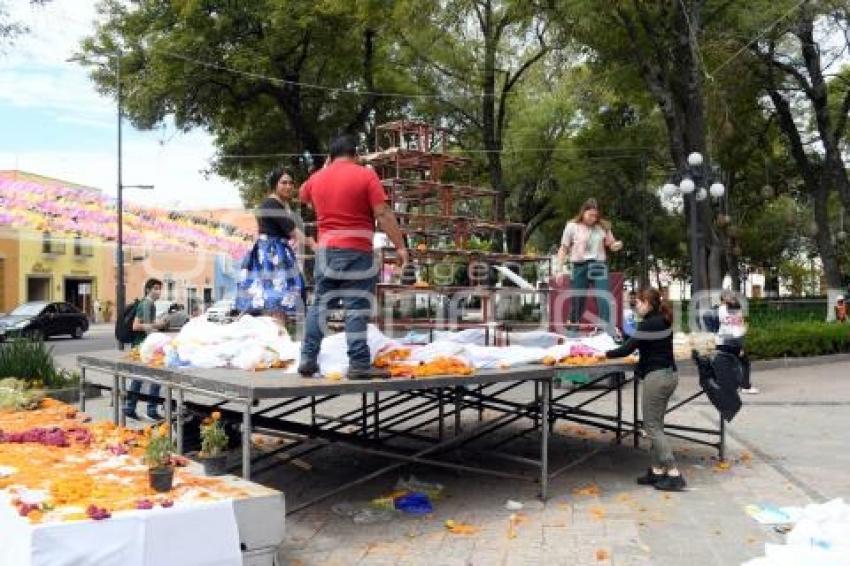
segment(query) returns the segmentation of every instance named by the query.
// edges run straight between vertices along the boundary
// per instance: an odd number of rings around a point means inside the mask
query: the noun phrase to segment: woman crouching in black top
[[[673,353],[672,311],[655,288],[641,290],[638,295],[636,309],[642,319],[632,337],[622,346],[606,353],[607,358],[620,358],[639,350],[639,360],[635,373],[643,382],[642,403],[643,427],[651,441],[651,465],[646,474],[637,480],[638,484],[649,485],[664,491],[680,491],[685,488],[686,482],[678,469],[668,440],[664,432],[664,418],[669,400],[678,386],[678,375]]]

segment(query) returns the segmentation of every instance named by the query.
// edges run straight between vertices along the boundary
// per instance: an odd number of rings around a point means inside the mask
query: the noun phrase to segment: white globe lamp
[[[705,188],[701,188],[696,192],[696,197],[698,201],[702,201],[706,199],[708,195],[708,194]]]
[[[710,186],[709,191],[712,197],[717,198],[721,198],[725,193],[725,186],[719,182],[715,182]]]
[[[683,194],[690,194],[694,191],[695,187],[694,181],[689,178],[683,178],[679,185],[679,188]]]
[[[703,164],[703,157],[701,153],[697,152],[693,152],[689,154],[687,159],[689,165],[695,167],[699,166]]]

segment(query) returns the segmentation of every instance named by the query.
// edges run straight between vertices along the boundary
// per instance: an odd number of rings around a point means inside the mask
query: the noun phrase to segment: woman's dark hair
[[[638,298],[643,301],[649,304],[653,312],[659,313],[665,320],[668,324],[672,324],[673,320],[673,316],[672,309],[669,304],[665,301],[659,291],[654,288],[644,288],[638,294]]]
[[[609,222],[603,218],[598,202],[593,198],[588,198],[582,205],[577,215],[571,220],[575,223],[579,223],[583,222],[583,218],[586,211],[591,210],[596,210],[598,213],[598,219],[597,224],[606,230],[609,230],[611,226]]]
[[[267,175],[267,185],[270,191],[274,191],[278,183],[282,176],[286,175],[292,178],[291,172],[286,168],[281,166],[274,169]]]
[[[351,134],[346,134],[336,138],[330,143],[329,150],[329,155],[332,160],[341,157],[356,157],[357,145],[355,138]]]
[[[728,289],[721,292],[721,302],[725,303],[729,309],[736,310],[741,309],[741,305],[736,293]]]

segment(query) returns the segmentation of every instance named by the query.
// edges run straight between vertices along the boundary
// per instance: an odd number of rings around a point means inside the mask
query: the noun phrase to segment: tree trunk
[[[839,289],[842,284],[842,279],[832,234],[829,223],[828,204],[829,190],[827,186],[828,181],[825,179],[814,195],[814,213],[816,228],[815,239],[822,262],[827,285],[832,289]]]
[[[722,267],[722,261],[725,255],[722,246],[716,245],[710,247],[706,250],[707,254],[708,274],[709,289],[717,290],[722,288],[724,273]]]
[[[652,49],[643,49],[636,21],[623,9],[615,8],[620,20],[630,38],[638,66],[649,91],[656,100],[666,125],[671,159],[677,171],[683,174],[688,170],[687,156],[696,150],[706,156],[705,125],[701,68],[690,33],[699,34],[701,27],[700,1],[683,1],[673,5],[674,14],[670,26],[676,35],[674,44],[669,52],[658,43],[662,28],[653,24],[652,17],[640,2],[634,3],[639,23],[646,38],[651,43]],[[700,277],[692,283],[692,291],[697,292],[708,287],[709,250],[717,247],[716,236],[711,230],[711,214],[705,202],[698,204],[697,226],[692,226],[690,215],[686,213],[686,222],[689,231],[702,229],[703,235],[696,251]],[[686,201],[686,212],[689,205]]]
[[[484,38],[484,61],[482,73],[482,135],[491,187],[497,192],[495,204],[495,218],[497,222],[504,221],[506,214],[505,190],[501,160],[501,141],[496,118],[496,57],[499,40],[498,27],[494,21],[494,15],[492,5],[488,0],[483,8],[483,17],[481,30]],[[498,232],[493,243],[494,251],[503,251],[504,244]]]

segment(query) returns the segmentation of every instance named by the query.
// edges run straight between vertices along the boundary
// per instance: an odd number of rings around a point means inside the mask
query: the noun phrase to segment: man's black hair
[[[329,153],[331,160],[341,157],[356,157],[357,151],[357,143],[354,137],[349,134],[345,134],[334,139],[330,144],[329,149]]]
[[[158,286],[162,287],[163,285],[162,281],[155,278],[151,278],[146,281],[144,288],[144,294],[147,295],[153,287]]]

